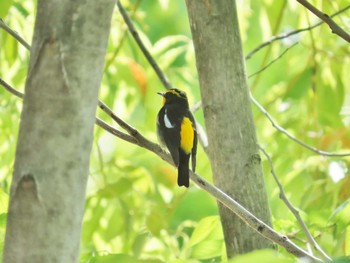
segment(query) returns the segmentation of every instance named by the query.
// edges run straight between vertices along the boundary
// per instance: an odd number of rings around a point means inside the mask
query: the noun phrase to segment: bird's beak
[[[165,93],[161,92],[157,92],[157,94],[163,96],[164,98]]]

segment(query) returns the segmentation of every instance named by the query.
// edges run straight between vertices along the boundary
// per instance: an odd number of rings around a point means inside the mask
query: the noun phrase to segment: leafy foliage
[[[195,187],[186,190],[176,187],[176,170],[144,149],[128,144],[96,127],[94,145],[91,156],[90,178],[88,185],[82,236],[81,262],[219,262],[226,261],[223,236],[215,200]],[[333,152],[350,151],[350,81],[348,75],[350,71],[350,45],[332,34],[325,24],[313,29],[273,43],[262,49],[247,61],[247,76],[258,71],[279,55],[294,42],[299,43],[268,68],[249,80],[252,93],[280,125],[304,142],[323,150]],[[325,251],[335,258],[350,254],[350,178],[349,173],[350,157],[323,157],[301,147],[273,128],[264,115],[253,106],[259,140],[272,157],[277,174],[290,200],[298,209],[313,235]],[[155,117],[161,105],[160,98],[156,95],[163,87],[133,40],[116,9],[114,14],[100,98],[114,110],[117,115],[132,125],[149,138],[156,142]],[[130,1],[125,4],[144,42],[173,85],[186,91],[192,104],[200,99],[194,56],[185,5],[182,1]],[[242,37],[245,54],[275,35],[314,25],[318,20],[294,1],[265,1],[238,1]],[[0,248],[4,242],[5,223],[17,134],[22,102],[6,91],[0,88],[0,156]],[[0,67],[1,77],[18,89],[23,90],[27,69],[29,52],[2,29],[0,35]],[[279,192],[271,176],[268,162],[264,160],[263,165],[275,229],[288,236],[300,246],[305,247],[306,239],[295,219],[279,198]],[[31,0],[0,2],[0,15],[7,24],[29,42],[33,31],[35,7]],[[279,253],[267,250],[254,252],[234,258],[231,262],[296,262],[285,250],[279,249]],[[310,1],[329,15],[348,5],[347,0],[333,1]],[[203,151],[199,148],[198,161],[198,173],[211,181],[210,165]],[[334,18],[340,26],[349,31],[348,11]],[[203,112],[197,111],[194,116],[204,126]],[[111,123],[108,117],[98,111],[98,116]]]

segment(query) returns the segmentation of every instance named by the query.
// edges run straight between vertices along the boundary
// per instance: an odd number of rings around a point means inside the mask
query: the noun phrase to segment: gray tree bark
[[[93,138],[93,128],[97,103],[98,90],[102,76],[104,59],[109,33],[111,18],[115,2],[111,0],[104,1],[84,0],[63,0],[59,1],[47,0],[39,0],[27,79],[12,181],[3,260],[4,263],[41,263],[56,262],[69,263],[78,261],[85,192],[89,166],[89,159]]]
[[[234,0],[207,1],[199,0],[186,0],[196,56],[196,60],[200,84],[203,108],[209,143],[209,157],[212,167],[214,183],[220,188],[265,222],[271,225],[270,214],[257,144],[255,129],[249,97],[248,88],[237,16],[236,4]],[[227,253],[229,257],[254,250],[273,246],[271,242],[263,238],[244,223],[224,206],[219,205],[219,210],[224,232]]]

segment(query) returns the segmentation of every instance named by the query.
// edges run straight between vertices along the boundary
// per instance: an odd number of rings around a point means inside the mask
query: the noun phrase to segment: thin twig
[[[272,117],[261,104],[260,105],[256,99],[255,99],[251,93],[250,94],[250,98],[251,100],[256,106],[267,118],[275,129],[284,134],[289,138],[300,145],[307,149],[316,153],[323,156],[336,157],[341,157],[350,156],[350,152],[344,153],[334,153],[320,150],[316,148],[305,143],[291,134],[286,130],[282,127],[277,124]]]
[[[297,42],[295,43],[289,47],[284,50],[278,57],[274,59],[269,63],[265,66],[256,72],[251,74],[247,77],[250,78],[260,73],[265,70],[281,58],[292,48],[299,43]]]
[[[319,10],[314,6],[306,0],[295,0],[298,2],[323,21],[329,26],[332,32],[333,33],[344,39],[346,41],[350,43],[350,35],[339,26],[337,25],[339,24],[335,23],[333,19],[328,15]]]
[[[16,32],[6,25],[4,21],[0,18],[0,28],[4,29],[7,32],[11,35],[18,41],[26,48],[29,50],[30,50],[30,46],[22,37],[17,34],[17,32]]]
[[[136,137],[137,132],[138,134],[137,130],[132,127],[125,122],[113,113],[113,111],[104,103],[100,100],[98,100],[98,106],[105,112],[117,123],[131,135],[131,136]]]
[[[144,55],[151,65],[160,80],[166,88],[167,89],[171,89],[173,88],[171,84],[168,79],[158,65],[146,48],[143,43],[131,20],[119,0],[117,2],[117,6],[124,20],[127,25],[130,32],[134,38]]]
[[[102,128],[112,134],[128,142],[135,144],[137,144],[137,143],[136,139],[132,136],[124,133],[114,128],[102,120],[100,118],[96,117],[95,123]],[[15,89],[1,78],[0,79],[0,85],[2,86],[8,91],[12,94],[19,98],[23,99],[24,98],[24,94],[19,91]],[[127,126],[127,125],[128,124],[124,125]]]
[[[190,109],[192,113],[194,113],[202,107],[202,103],[203,102],[200,101],[196,102],[196,103],[192,105]]]
[[[279,189],[280,193],[279,197],[281,198],[288,208],[293,214],[301,227],[307,238],[309,243],[318,251],[322,254],[324,258],[328,260],[332,260],[329,255],[326,254],[319,245],[313,237],[309,231],[305,223],[302,219],[298,210],[294,207],[285,194],[282,184],[280,183],[275,171],[273,163],[271,158],[264,148],[259,145],[258,146],[259,148],[262,152],[269,162],[271,170],[271,173]]]
[[[269,40],[261,44],[250,52],[248,54],[245,58],[246,58],[246,60],[250,59],[253,55],[263,48],[269,45],[278,40],[282,40],[289,37],[300,33],[305,31],[309,31],[323,24],[325,22],[321,21],[311,26],[293,31],[273,37]],[[330,16],[332,18],[346,11],[350,8],[350,5],[338,11]]]
[[[264,237],[282,246],[290,253],[298,257],[306,257],[318,262],[322,262],[320,259],[310,254],[295,244],[285,236],[277,232],[272,228],[256,217],[237,202],[221,190],[207,181],[197,174],[190,171],[190,177],[193,182],[214,197],[233,212],[240,218],[250,227]],[[161,147],[145,138],[142,134],[125,122],[123,121],[113,113],[113,118],[111,114],[110,116],[119,123],[130,135],[122,133],[101,120],[97,119],[96,123],[108,132],[122,139],[147,149],[154,153],[164,160],[173,165],[173,161],[169,153],[163,151]],[[16,89],[6,89],[11,92]],[[1,81],[1,85],[7,82]],[[12,93],[17,96],[18,96],[18,93]],[[106,110],[106,105],[102,107]]]
[[[122,47],[127,35],[128,31],[129,30],[125,28],[123,31],[122,35],[120,39],[119,44],[115,49],[111,57],[107,60],[106,61],[104,69],[105,72],[114,61]],[[135,7],[133,11],[132,15],[135,13],[141,2],[141,0],[138,0],[134,5]]]
[[[131,143],[136,144],[137,142],[135,138],[116,129],[108,124],[102,120],[100,118],[96,117],[95,123],[103,129],[116,136],[123,140],[124,140]]]
[[[7,83],[1,78],[0,79],[0,85],[1,85],[8,91],[14,95],[22,99],[23,99],[23,97],[24,95],[20,92],[15,89]]]

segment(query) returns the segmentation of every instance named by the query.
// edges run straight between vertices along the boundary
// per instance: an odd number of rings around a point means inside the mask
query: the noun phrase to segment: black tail
[[[178,175],[178,186],[184,186],[188,188],[189,186],[189,163],[190,155],[188,154],[189,155],[185,154],[180,148],[179,154],[179,158]]]

